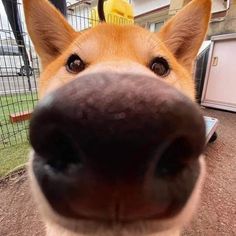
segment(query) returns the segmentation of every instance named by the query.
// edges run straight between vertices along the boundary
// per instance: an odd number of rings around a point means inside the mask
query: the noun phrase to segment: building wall
[[[168,18],[168,13],[169,9],[170,8],[166,7],[160,10],[156,11],[151,14],[144,15],[140,17],[136,18],[138,17],[135,18],[135,23],[140,25],[144,27],[149,29],[151,28],[153,24],[164,23]]]
[[[132,2],[134,9],[135,16],[139,16],[143,14],[145,14],[154,10],[157,9],[161,8],[170,4],[170,0],[150,0],[146,1],[142,0],[132,0]]]
[[[168,4],[166,8],[158,7],[159,1],[150,1],[133,0],[134,7],[140,11],[142,10],[144,12],[140,15],[136,15],[136,22],[141,25],[153,30],[155,24],[158,24],[162,22],[166,22],[167,20],[173,16],[187,4],[192,0],[178,0],[164,1],[162,6],[166,6]],[[227,7],[228,9],[230,0],[213,0],[212,11],[212,18],[209,29],[208,36],[236,32],[236,0],[231,0],[230,8],[227,13]],[[154,8],[151,10],[149,9]]]
[[[214,35],[218,35],[230,33],[235,33],[236,31],[236,0],[212,0],[212,18],[209,26],[208,35],[209,38]],[[176,14],[183,7],[191,0],[172,0],[170,6],[169,13],[169,17],[170,17]]]
[[[209,38],[210,36],[223,34],[236,33],[236,0],[231,0],[230,8],[229,9],[226,15],[226,16],[213,19],[210,25],[208,34]]]
[[[172,0],[170,4],[169,13],[170,16],[174,15],[185,5],[190,1],[182,0]]]
[[[153,31],[158,30],[162,24],[179,11],[183,6],[187,4],[190,0],[139,0],[128,0],[133,4],[135,16],[135,22]],[[227,10],[229,0],[213,0],[212,15],[212,19],[209,27],[208,36],[230,33],[236,32],[236,0],[231,0],[230,7],[228,11]],[[79,6],[74,7],[74,12],[71,12],[74,17],[68,17],[73,26],[78,30],[82,30],[90,26],[88,20],[89,16],[88,11],[89,5],[85,4],[79,4]],[[91,2],[90,7],[96,5],[97,1],[93,0],[88,0],[84,2]],[[75,25],[76,21],[74,16],[79,16],[77,15],[81,15],[79,24],[77,19],[77,24]],[[73,0],[68,1],[72,4],[79,1]]]

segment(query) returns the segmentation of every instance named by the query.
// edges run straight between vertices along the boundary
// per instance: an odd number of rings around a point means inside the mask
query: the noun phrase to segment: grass
[[[19,94],[3,96],[0,96],[0,177],[2,177],[14,169],[21,165],[26,163],[28,159],[29,146],[28,141],[28,129],[29,121],[25,121],[17,123],[12,124],[10,121],[10,114],[28,111],[32,111],[34,107],[37,102],[37,93],[26,93],[24,94]]]
[[[37,94],[35,93],[28,93],[26,94],[18,94],[14,95],[0,96],[0,105],[1,109],[0,116],[0,149],[21,143],[23,141],[27,141],[28,131],[28,126],[29,122],[28,121],[24,121],[12,124],[10,121],[10,114],[12,114],[20,112],[32,111],[37,101]]]
[[[28,160],[29,146],[28,142],[24,143],[5,148],[0,150],[0,178],[4,176],[11,171],[19,166],[25,164]]]

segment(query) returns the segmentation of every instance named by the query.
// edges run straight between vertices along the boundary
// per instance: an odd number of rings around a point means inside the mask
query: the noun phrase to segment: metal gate
[[[28,120],[31,112],[37,101],[37,78],[39,75],[39,67],[38,60],[29,38],[26,32],[23,15],[22,7],[22,3],[15,0],[2,0],[0,3],[0,80],[0,149],[4,147],[27,141]]]
[[[0,0],[0,149],[16,144],[24,142],[28,140],[28,127],[31,114],[38,100],[37,91],[37,79],[39,76],[39,63],[31,41],[27,33],[24,18],[21,0]],[[67,6],[67,19],[76,30],[83,30],[91,26],[91,7],[85,3],[81,2],[81,4]]]

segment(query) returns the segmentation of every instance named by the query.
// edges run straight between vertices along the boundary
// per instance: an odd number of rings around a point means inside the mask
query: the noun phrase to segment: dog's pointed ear
[[[178,13],[166,23],[158,33],[159,37],[170,50],[181,64],[191,71],[193,62],[204,39],[207,31],[211,13],[211,0],[193,0],[187,5]]]
[[[50,3],[46,0],[23,0],[25,16],[28,31],[32,41],[39,56],[41,60],[42,66],[43,68],[52,61],[64,51],[71,43],[75,38],[77,33],[73,29],[67,22],[63,15]]]

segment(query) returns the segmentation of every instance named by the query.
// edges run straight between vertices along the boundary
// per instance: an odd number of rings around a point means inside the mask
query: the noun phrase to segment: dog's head
[[[196,204],[202,183],[204,164],[201,156],[205,141],[205,132],[203,119],[194,101],[194,83],[191,76],[193,63],[207,30],[210,14],[211,0],[194,0],[173,18],[156,34],[134,25],[117,26],[104,23],[83,32],[75,32],[55,8],[47,0],[23,0],[28,30],[42,63],[42,72],[39,83],[40,102],[34,112],[30,127],[30,138],[33,149],[30,167],[31,171],[31,180],[36,199],[47,224],[49,235],[88,235],[143,235],[173,232],[179,228],[189,219]]]

